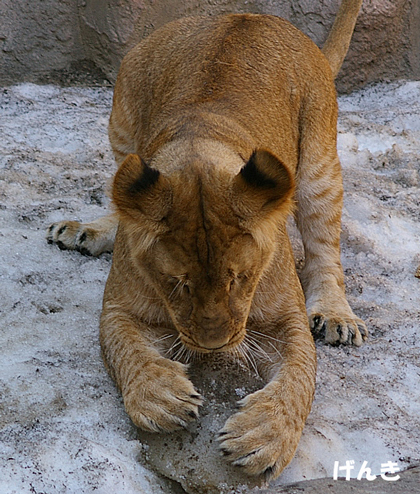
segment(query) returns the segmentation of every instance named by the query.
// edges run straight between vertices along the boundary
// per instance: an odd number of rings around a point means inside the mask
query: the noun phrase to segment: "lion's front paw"
[[[315,339],[322,339],[327,343],[332,345],[347,344],[351,344],[357,346],[361,346],[368,336],[368,332],[365,323],[353,314],[343,316],[333,313],[329,315],[327,311],[310,313],[309,319],[310,327]]]
[[[48,228],[46,238],[49,244],[55,243],[60,249],[67,250],[76,250],[85,255],[89,255],[96,256],[104,252],[111,251],[113,246],[114,232],[109,232],[108,228],[93,227],[88,224],[85,224],[74,221],[63,221],[51,224]]]
[[[267,480],[277,477],[292,459],[298,444],[305,421],[300,418],[300,414],[292,410],[281,401],[281,397],[269,393],[264,389],[251,394],[238,403],[241,407],[240,411],[229,418],[220,433],[218,439],[222,453],[233,465],[242,467],[248,475],[264,475]]]
[[[136,425],[146,431],[153,432],[171,431],[182,428],[186,428],[190,422],[198,418],[198,408],[202,403],[202,399],[186,375],[184,365],[164,359],[161,363],[153,363],[143,366],[136,379],[131,382],[123,391],[124,405],[129,416]]]

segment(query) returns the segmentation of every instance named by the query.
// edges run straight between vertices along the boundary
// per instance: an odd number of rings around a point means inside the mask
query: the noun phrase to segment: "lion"
[[[271,15],[231,14],[213,18],[191,17],[177,20],[155,31],[125,56],[116,82],[109,128],[110,142],[119,167],[113,182],[112,197],[116,212],[89,224],[63,221],[50,226],[47,238],[61,247],[96,255],[113,248],[113,262],[105,290],[100,325],[100,342],[105,365],[121,391],[127,413],[135,425],[147,431],[173,431],[197,419],[202,398],[187,376],[188,355],[218,352],[254,353],[259,373],[268,384],[239,401],[239,410],[228,419],[217,439],[226,458],[249,475],[276,478],[293,457],[313,401],[316,369],[316,353],[312,333],[327,343],[360,345],[368,337],[365,323],[355,316],[346,299],[339,244],[343,188],[336,143],[337,102],[334,81],[350,42],[361,0],[344,0],[323,51],[287,21]],[[293,214],[302,237],[306,262],[298,279],[286,223]]]

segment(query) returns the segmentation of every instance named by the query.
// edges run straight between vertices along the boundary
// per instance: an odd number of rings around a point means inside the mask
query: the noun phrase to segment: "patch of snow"
[[[45,230],[49,223],[67,218],[90,220],[104,213],[108,207],[107,184],[116,170],[107,138],[107,123],[113,92],[106,88],[64,88],[24,84],[0,90],[0,273],[0,345],[2,349],[0,356],[0,492],[22,494],[34,492],[63,493],[150,493],[169,492],[168,487],[148,469],[136,431],[125,414],[121,398],[104,369],[99,352],[98,325],[102,295],[112,256],[88,258],[74,252],[63,252],[45,242]],[[375,85],[339,98],[340,113],[338,142],[345,188],[343,219],[342,254],[348,298],[356,313],[367,322],[371,339],[361,348],[333,348],[317,343],[318,361],[317,390],[314,405],[295,458],[276,483],[333,475],[334,461],[355,460],[356,469],[366,460],[376,473],[385,461],[395,460],[401,468],[420,459],[420,338],[420,280],[413,276],[420,262],[420,81]]]

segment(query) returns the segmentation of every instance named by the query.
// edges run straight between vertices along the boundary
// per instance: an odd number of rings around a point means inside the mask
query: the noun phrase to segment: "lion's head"
[[[135,266],[163,300],[182,342],[187,348],[200,352],[229,350],[242,342],[253,296],[262,274],[269,264],[275,250],[278,221],[284,221],[289,211],[293,189],[293,178],[278,159],[266,151],[255,151],[238,173],[231,173],[194,158],[169,172],[158,170],[155,161],[148,165],[136,155],[129,155],[117,171],[113,187],[113,198],[128,237],[129,252]]]

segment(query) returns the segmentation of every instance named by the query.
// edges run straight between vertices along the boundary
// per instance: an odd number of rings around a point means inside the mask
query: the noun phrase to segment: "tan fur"
[[[122,392],[126,409],[135,424],[149,431],[169,431],[186,425],[197,416],[201,398],[188,379],[183,357],[192,352],[232,351],[240,355],[251,353],[268,385],[241,401],[241,409],[228,420],[220,435],[220,444],[228,459],[252,475],[277,476],[293,457],[314,396],[316,357],[310,327],[328,342],[360,345],[367,334],[364,323],[355,317],[345,298],[339,245],[342,198],[341,171],[336,149],[337,104],[331,68],[319,49],[290,23],[276,17],[250,14],[207,18],[186,18],[164,26],[134,48],[124,59],[115,88],[109,135],[119,168],[113,184],[113,199],[118,214],[107,218],[108,232],[118,224],[113,261],[104,296],[100,335],[104,361]],[[295,217],[304,243],[306,260],[301,279],[307,306],[295,269],[285,225],[296,201]],[[49,240],[64,243],[65,223],[50,227]],[[85,248],[73,240],[83,230],[68,222],[74,248]]]
[[[364,0],[342,0],[340,8],[328,37],[322,49],[323,54],[327,59],[331,68],[334,79],[337,76],[348,50],[360,8]]]

